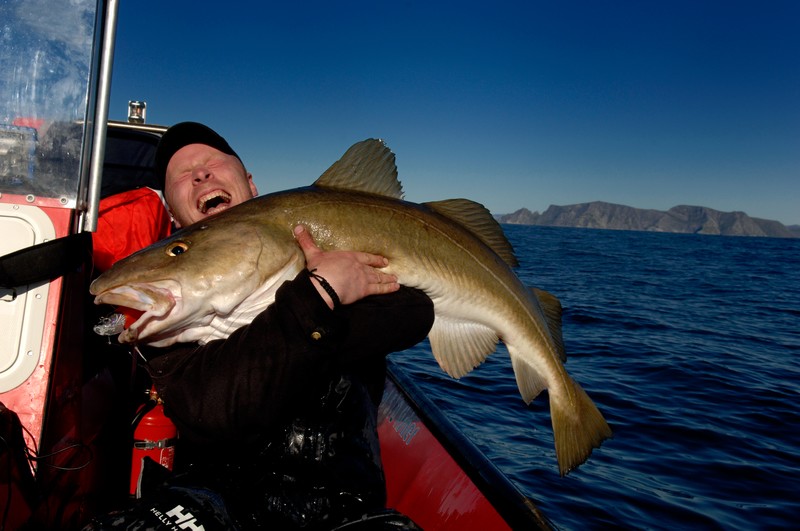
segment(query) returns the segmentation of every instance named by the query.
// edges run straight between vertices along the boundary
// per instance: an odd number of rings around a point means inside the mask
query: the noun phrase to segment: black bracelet
[[[334,309],[338,308],[342,304],[337,294],[332,286],[328,282],[325,278],[315,273],[316,269],[308,271],[309,276],[310,276],[317,280],[323,289],[325,290],[332,300]]]

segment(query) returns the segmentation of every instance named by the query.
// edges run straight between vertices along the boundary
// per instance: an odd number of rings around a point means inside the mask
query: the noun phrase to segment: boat
[[[27,23],[31,19],[24,2],[5,24],[12,29],[10,44],[0,51],[6,74],[0,81],[0,245],[0,519],[1,529],[81,529],[94,515],[103,513],[130,498],[133,433],[131,425],[148,401],[149,383],[128,351],[92,331],[105,318],[93,304],[87,289],[91,280],[115,260],[167,234],[169,225],[153,170],[154,147],[167,127],[146,123],[146,102],[130,101],[127,122],[107,120],[118,1],[98,0],[93,12],[63,13],[62,21],[83,20],[87,27],[66,29],[82,38],[65,40],[65,29]],[[390,362],[384,397],[379,410],[379,432],[388,492],[387,505],[410,517],[424,529],[546,529],[551,527],[545,516],[481,453],[398,366]],[[86,10],[86,4],[65,3],[53,9]],[[36,68],[44,57],[51,68]],[[120,228],[120,220],[127,220],[131,228]]]
[[[551,529],[552,525],[531,499],[523,495],[516,487],[454,424],[447,416],[390,357],[388,367],[388,375],[383,398],[379,408],[379,435],[383,462],[387,485],[387,505],[409,516],[424,529],[449,530]]]

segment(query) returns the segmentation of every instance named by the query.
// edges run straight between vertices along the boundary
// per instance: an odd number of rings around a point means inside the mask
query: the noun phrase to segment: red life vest
[[[112,195],[100,201],[97,229],[93,237],[93,254],[96,273],[106,271],[117,261],[169,235],[171,228],[171,219],[160,194],[152,189],[144,187]]]

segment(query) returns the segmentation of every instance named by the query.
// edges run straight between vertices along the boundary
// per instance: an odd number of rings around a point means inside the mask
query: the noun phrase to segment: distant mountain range
[[[532,212],[524,208],[513,213],[494,216],[500,223],[604,229],[686,233],[716,235],[792,238],[800,237],[800,225],[793,225],[788,227],[777,221],[753,218],[742,212],[722,212],[706,207],[680,205],[665,211],[633,208],[628,206],[597,201],[593,202],[562,206],[551,205],[544,213]]]

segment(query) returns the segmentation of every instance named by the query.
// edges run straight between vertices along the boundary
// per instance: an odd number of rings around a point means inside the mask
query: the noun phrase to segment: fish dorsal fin
[[[340,159],[330,166],[317,180],[314,185],[320,187],[360,191],[398,199],[402,199],[403,195],[402,187],[399,181],[394,154],[385,144],[382,140],[368,139],[352,145]]]
[[[555,344],[555,348],[562,362],[566,362],[567,358],[563,340],[562,329],[562,307],[560,302],[557,297],[546,291],[536,288],[531,288],[531,290],[538,301],[543,311],[552,338]]]
[[[455,319],[441,315],[436,315],[429,337],[432,353],[442,369],[451,377],[460,378],[470,372],[495,351],[499,339],[495,331],[479,323]]]
[[[422,203],[438,213],[462,225],[469,230],[496,253],[511,267],[515,267],[519,265],[512,246],[508,241],[500,225],[483,205],[466,199],[452,199],[440,201]]]

